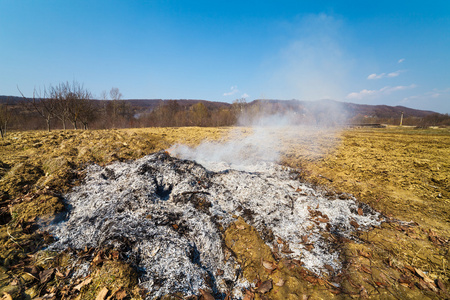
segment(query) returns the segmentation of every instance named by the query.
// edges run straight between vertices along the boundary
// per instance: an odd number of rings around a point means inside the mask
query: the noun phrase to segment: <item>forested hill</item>
[[[333,109],[338,108],[346,112],[351,118],[357,115],[372,116],[370,117],[387,118],[397,117],[403,112],[405,116],[418,117],[424,117],[436,113],[432,111],[415,109],[402,106],[374,105],[370,105],[342,102],[331,100],[303,101],[298,100],[257,99],[247,103],[248,106],[260,105],[267,106],[278,109],[295,111],[310,110],[326,110],[328,107]],[[136,112],[147,112],[152,111],[159,106],[164,105],[172,101],[176,101],[181,107],[186,108],[201,102],[210,110],[214,110],[224,108],[229,108],[233,105],[225,102],[191,99],[178,99],[174,100],[164,99],[126,99],[125,101],[131,105]],[[7,103],[14,105],[24,101],[23,97],[11,96],[0,96],[0,103]],[[94,100],[95,102],[106,103],[112,100]]]
[[[1,114],[7,114],[8,128],[22,130],[51,128],[82,128],[81,124],[86,128],[112,128],[166,126],[229,126],[239,124],[239,116],[243,113],[252,121],[256,120],[261,116],[267,114],[292,114],[295,124],[324,124],[328,125],[363,124],[380,123],[398,125],[403,113],[403,125],[426,126],[450,126],[450,116],[436,113],[437,112],[414,109],[402,106],[368,105],[340,102],[332,100],[303,101],[295,100],[259,99],[247,102],[242,98],[231,103],[191,99],[170,100],[158,99],[95,100],[89,100],[84,98],[67,100],[60,100],[42,99],[36,100],[13,96],[0,96],[0,120],[5,119]],[[53,112],[45,111],[53,106]]]
[[[276,100],[258,99],[249,103],[249,105],[258,105],[263,103],[266,105],[270,105],[275,107],[286,108],[295,111],[330,111],[337,110],[346,113],[348,117],[352,118],[358,115],[381,118],[396,118],[403,112],[405,116],[416,117],[422,118],[437,113],[432,111],[414,109],[402,106],[374,105],[357,104],[353,103],[341,102],[333,100],[299,101],[301,100]]]

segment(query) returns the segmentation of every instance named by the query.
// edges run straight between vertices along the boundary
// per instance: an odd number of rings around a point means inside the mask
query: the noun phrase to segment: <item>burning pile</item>
[[[209,290],[219,298],[231,291],[234,297],[240,297],[242,288],[252,285],[241,274],[242,267],[224,246],[223,232],[240,217],[255,228],[263,239],[279,256],[299,260],[309,271],[319,274],[330,268],[340,270],[339,250],[328,240],[323,237],[324,232],[343,237],[351,238],[351,231],[367,229],[380,224],[380,216],[366,205],[356,203],[350,195],[334,195],[330,197],[295,179],[295,172],[270,163],[259,167],[257,172],[226,170],[216,172],[208,170],[194,161],[182,160],[170,156],[165,152],[158,152],[133,162],[117,162],[105,167],[94,165],[88,168],[85,183],[66,196],[70,210],[67,220],[51,228],[58,240],[50,248],[57,250],[69,248],[82,249],[86,247],[113,247],[126,254],[127,260],[141,271],[140,285],[149,291],[148,298],[154,298],[176,291],[188,295],[197,294],[199,289]],[[79,271],[80,275],[88,269],[81,266]]]

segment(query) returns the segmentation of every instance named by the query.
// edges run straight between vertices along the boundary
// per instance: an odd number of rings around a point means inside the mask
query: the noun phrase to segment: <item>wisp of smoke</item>
[[[298,121],[306,118],[299,116],[299,111],[291,111],[273,114],[264,110],[256,115],[245,111],[240,115],[238,125],[227,138],[221,141],[212,141],[206,140],[196,147],[190,147],[185,145],[177,144],[168,149],[171,154],[183,159],[194,160],[210,170],[217,171],[228,169],[247,171],[258,171],[260,167],[264,168],[264,165],[279,162],[281,155],[293,147],[300,144],[302,148],[317,149],[316,140],[319,134],[335,134],[339,127],[330,127],[329,119],[335,121],[339,115],[339,123],[343,123],[343,115],[338,108],[329,110],[330,102],[316,102],[311,110],[317,111],[319,108],[323,111],[319,117],[324,120],[319,123],[315,117],[313,124]],[[331,139],[328,147],[332,147],[335,140]]]

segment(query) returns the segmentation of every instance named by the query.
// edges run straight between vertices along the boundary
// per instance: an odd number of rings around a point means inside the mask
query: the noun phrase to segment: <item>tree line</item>
[[[323,126],[337,126],[352,123],[377,123],[399,125],[399,118],[383,118],[358,114],[349,117],[346,111],[336,105],[312,103],[308,106],[298,101],[254,101],[248,104],[245,99],[237,99],[231,104],[221,104],[212,106],[209,101],[184,101],[170,100],[162,101],[155,107],[147,108],[136,105],[131,105],[129,101],[122,99],[122,94],[118,88],[114,86],[109,92],[103,91],[99,99],[94,99],[93,95],[81,84],[74,81],[34,90],[32,97],[27,97],[21,93],[23,98],[7,100],[0,103],[0,134],[3,138],[8,130],[22,130],[85,129],[98,129],[148,127],[213,126],[226,126],[256,124],[262,125],[273,120],[260,117],[275,116],[280,119],[288,116],[290,124],[303,124]],[[424,117],[406,116],[403,120],[403,125],[411,125],[420,127],[435,126],[450,126],[450,115],[435,113]]]
[[[173,100],[163,101],[155,108],[148,110],[132,106],[129,101],[122,99],[122,94],[118,88],[114,87],[108,92],[103,91],[99,99],[94,99],[90,91],[81,84],[75,81],[73,82],[65,82],[34,90],[32,97],[27,97],[21,92],[22,97],[20,101],[7,100],[0,104],[0,131],[2,138],[8,129],[13,130],[45,130],[50,131],[56,129],[100,129],[146,127],[158,126],[162,127],[189,126],[231,126],[236,124],[239,110],[236,105],[220,106],[213,108],[208,108],[202,101],[189,105],[181,104],[182,101]]]

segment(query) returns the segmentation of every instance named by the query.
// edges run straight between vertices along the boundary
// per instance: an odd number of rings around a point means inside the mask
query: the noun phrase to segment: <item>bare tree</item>
[[[112,124],[115,129],[116,126],[116,121],[118,116],[119,106],[120,105],[119,101],[121,100],[122,96],[118,88],[114,87],[110,89],[109,95],[110,93],[110,98],[112,101],[111,114],[112,112]]]
[[[89,123],[93,121],[97,118],[97,112],[92,101],[93,100],[86,99],[82,101],[82,108],[81,106],[82,111],[80,115],[80,120],[83,125],[83,129],[87,130],[88,128]]]
[[[56,107],[55,112],[55,116],[61,121],[63,125],[63,129],[66,130],[66,123],[69,118],[69,108],[67,96],[70,90],[70,86],[68,82],[64,83],[61,83],[57,86],[49,86],[49,97],[55,100]]]
[[[191,105],[192,119],[193,123],[197,126],[206,126],[208,125],[208,121],[210,114],[208,109],[203,103],[199,102],[198,103],[192,106]]]
[[[19,89],[19,91],[25,101],[24,103],[28,106],[32,107],[46,122],[48,132],[52,131],[51,130],[51,122],[56,114],[56,99],[51,98],[46,96],[48,95],[45,86],[43,92],[40,90],[34,89],[32,99],[27,99]]]
[[[66,97],[65,96],[68,106],[68,117],[74,128],[74,129],[78,129],[78,122],[91,112],[89,110],[93,108],[89,104],[92,97],[91,93],[87,90],[79,83],[74,81],[68,90]]]
[[[122,95],[119,90],[118,88],[114,87],[112,88],[111,88],[110,92],[110,96],[111,100],[117,100],[115,101],[121,100],[122,96]]]
[[[50,131],[52,118],[58,118],[62,123],[65,130],[67,121],[71,122],[75,130],[78,129],[79,122],[83,123],[84,127],[87,128],[87,124],[91,121],[94,115],[92,111],[94,108],[91,102],[92,95],[83,85],[75,81],[71,83],[67,82],[59,84],[55,86],[50,86],[48,89],[44,88],[44,92],[42,94],[40,91],[34,90],[32,99],[26,99],[21,93],[27,104],[33,108],[39,115],[45,119],[48,131]]]
[[[11,115],[8,109],[8,104],[6,103],[4,104],[0,104],[0,134],[1,138],[4,138],[6,134],[8,122],[9,122]]]

